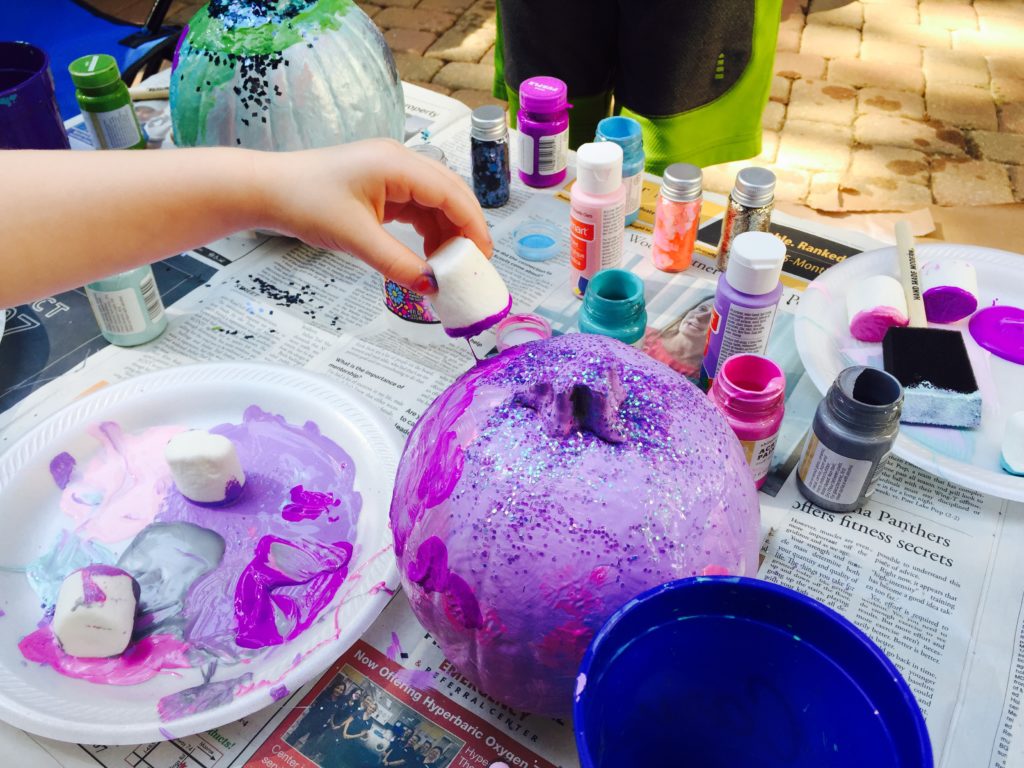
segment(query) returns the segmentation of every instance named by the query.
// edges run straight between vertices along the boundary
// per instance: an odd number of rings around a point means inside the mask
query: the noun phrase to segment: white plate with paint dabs
[[[977,429],[959,429],[901,424],[893,453],[921,468],[953,483],[1011,500],[1024,501],[1024,477],[1014,476],[1000,469],[1000,448],[1007,419],[1015,412],[1024,409],[1024,367],[997,357],[977,345],[968,329],[969,317],[952,324],[929,324],[933,327],[961,331],[982,397],[982,423]],[[899,279],[896,247],[887,247],[852,256],[823,273],[810,284],[802,295],[794,327],[797,347],[805,369],[820,392],[826,392],[842,368],[862,364],[883,367],[881,344],[857,341],[850,335],[846,307],[846,293],[850,285],[871,276],[883,274]],[[1024,255],[989,248],[942,243],[917,245],[916,250],[919,268],[931,260],[965,260],[975,265],[979,290],[979,310],[994,304],[1024,307]]]
[[[181,367],[153,373],[110,386],[76,402],[33,429],[0,458],[0,719],[32,733],[65,741],[104,744],[135,744],[185,736],[233,722],[292,693],[320,674],[366,630],[384,608],[398,582],[388,518],[392,489],[402,442],[396,429],[370,402],[329,380],[303,371],[260,364],[228,363]],[[142,594],[132,642],[121,658],[93,660],[64,656],[51,634],[45,610],[65,573],[95,561],[121,565],[136,578]],[[233,440],[247,478],[240,498],[216,509],[190,504],[174,487],[161,450],[170,434],[188,428],[211,429]]]

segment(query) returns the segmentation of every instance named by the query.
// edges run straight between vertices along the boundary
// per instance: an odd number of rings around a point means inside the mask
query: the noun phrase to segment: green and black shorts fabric
[[[570,102],[570,146],[592,141],[598,120],[614,112],[637,120],[643,129],[647,171],[660,174],[670,162],[687,162],[703,166],[753,157],[761,151],[761,116],[769,96],[782,0],[500,0],[498,7],[498,39],[495,50],[494,96],[508,101],[513,123],[518,106],[518,86],[526,78],[542,75],[555,76],[567,82]]]

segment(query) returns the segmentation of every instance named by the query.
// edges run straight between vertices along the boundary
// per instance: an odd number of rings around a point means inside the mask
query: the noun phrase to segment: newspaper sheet
[[[787,414],[769,479],[761,495],[764,539],[759,577],[798,589],[828,604],[857,624],[887,652],[910,683],[926,716],[940,766],[1024,766],[1020,711],[1024,688],[1024,567],[1018,555],[1024,540],[1021,506],[953,485],[899,460],[890,461],[872,499],[854,514],[834,515],[807,503],[795,488],[792,469],[819,395],[804,373],[793,341],[793,316],[807,281],[839,261],[876,244],[863,238],[778,214],[772,227],[788,246],[784,294],[768,351],[787,373]],[[186,295],[169,311],[170,327],[158,340],[137,349],[105,348],[0,416],[0,449],[74,398],[105,384],[166,367],[208,360],[259,360],[297,366],[329,376],[371,398],[404,434],[439,391],[475,362],[462,341],[425,346],[411,342],[387,319],[380,277],[347,255],[313,249],[291,240],[269,238],[222,265],[205,286]],[[423,751],[439,750],[436,766],[485,766],[498,759],[515,766],[577,766],[570,724],[513,711],[475,689],[446,660],[398,594],[367,634],[318,680],[264,711],[204,734],[136,747],[68,745],[28,736],[0,723],[0,748],[27,764],[76,766],[313,766],[344,749],[323,734],[354,714],[346,699],[355,690],[371,692],[380,707],[363,748],[387,754],[396,736],[412,732]],[[717,272],[709,256],[717,239],[723,199],[709,194],[702,219],[700,256],[688,272],[671,276],[652,269],[649,256],[654,182],[647,180],[641,222],[628,230],[624,266],[645,277],[650,320],[647,340],[685,369],[698,353],[704,337],[691,331],[713,291]],[[495,262],[515,297],[514,311],[534,311],[548,318],[557,333],[574,331],[579,303],[571,294],[564,259],[532,264],[518,259],[511,248],[514,229],[527,217],[545,218],[566,231],[569,213],[564,191],[532,193],[514,184],[512,208],[488,214],[496,245]],[[468,122],[463,117],[445,130],[429,131],[426,139],[442,147],[454,168],[466,176]],[[494,336],[476,339],[476,354],[491,352]],[[394,234],[416,244],[409,230],[397,227]]]

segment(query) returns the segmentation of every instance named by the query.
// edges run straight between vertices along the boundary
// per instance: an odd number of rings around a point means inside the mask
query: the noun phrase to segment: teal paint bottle
[[[625,218],[625,226],[631,225],[638,217],[641,201],[645,162],[641,124],[631,118],[620,116],[615,116],[602,119],[596,129],[595,142],[610,141],[619,145],[623,152],[622,182],[626,189]]]
[[[636,275],[623,269],[609,269],[598,272],[591,280],[584,296],[579,316],[579,327],[581,332],[609,336],[630,345],[638,346],[642,345],[647,323],[647,317],[643,280]]]
[[[87,284],[85,290],[101,333],[111,343],[118,346],[136,346],[155,339],[166,329],[168,322],[151,267],[147,265]]]

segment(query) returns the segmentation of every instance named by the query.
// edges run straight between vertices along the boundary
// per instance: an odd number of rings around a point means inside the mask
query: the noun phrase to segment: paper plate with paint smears
[[[387,515],[402,441],[398,433],[370,402],[325,378],[288,368],[251,364],[211,364],[170,369],[123,382],[89,396],[43,422],[0,457],[0,665],[0,719],[44,737],[87,743],[130,744],[183,736],[223,725],[282,699],[325,670],[378,616],[398,582]],[[65,655],[51,633],[47,611],[65,574],[92,563],[116,565],[131,573],[140,586],[140,609],[129,650],[114,659],[79,659]],[[171,435],[192,427],[223,434],[235,444],[247,479],[240,497],[227,507],[193,505],[175,489],[162,450]]]
[[[1024,367],[1000,358],[980,348],[968,331],[969,317],[954,323],[930,326],[962,331],[982,398],[982,422],[977,429],[961,429],[901,424],[894,454],[948,481],[1003,498],[1024,501],[1024,479],[1000,470],[1000,448],[1006,423],[1012,414],[1024,408]],[[896,248],[888,247],[856,255],[827,270],[809,285],[802,296],[794,328],[798,351],[807,372],[818,389],[824,393],[842,369],[858,363],[882,367],[881,343],[860,342],[850,335],[846,310],[846,291],[856,282],[875,275],[899,276]],[[953,244],[919,244],[916,249],[919,267],[933,260],[970,261],[975,267],[979,287],[978,309],[997,304],[1024,307],[1024,283],[1020,278],[1023,255],[988,248]]]

